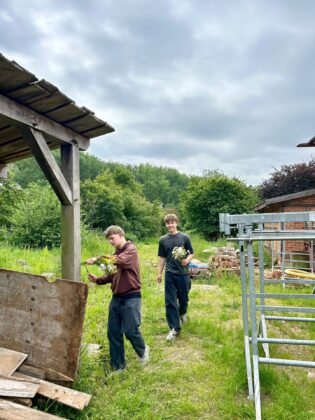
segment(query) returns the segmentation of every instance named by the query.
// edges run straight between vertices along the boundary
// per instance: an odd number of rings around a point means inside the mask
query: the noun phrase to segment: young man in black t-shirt
[[[187,309],[189,300],[188,296],[191,286],[191,282],[188,271],[188,267],[189,263],[193,257],[194,253],[189,236],[177,230],[177,226],[178,220],[176,214],[169,214],[164,217],[165,224],[169,233],[160,238],[158,252],[159,260],[157,280],[159,284],[162,280],[162,274],[165,266],[165,300],[166,316],[170,331],[165,340],[170,341],[174,340],[179,333],[181,328],[181,324],[187,321]]]

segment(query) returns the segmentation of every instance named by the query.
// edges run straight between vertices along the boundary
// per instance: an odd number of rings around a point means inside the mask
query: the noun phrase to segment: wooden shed
[[[80,281],[80,192],[79,153],[88,149],[92,138],[115,131],[110,125],[96,117],[91,110],[78,106],[55,86],[44,80],[38,80],[36,76],[19,65],[0,54],[0,177],[6,177],[8,163],[33,156],[40,166],[61,203],[62,235],[62,278],[53,283],[48,283],[46,278],[30,274],[0,269],[0,341],[2,347],[27,354],[28,358],[23,366],[24,372],[30,373],[42,378],[66,381],[72,381],[77,370],[87,295],[87,285]],[[57,164],[52,153],[52,149],[60,149],[61,165]]]
[[[9,60],[0,54],[0,174],[6,176],[7,164],[26,157],[34,156],[40,166],[60,201],[62,216],[62,277],[71,280],[80,280],[80,195],[79,152],[88,150],[91,138],[114,132],[113,127],[96,117],[92,111],[84,107],[77,106],[73,100],[68,97],[55,86],[44,80],[38,80],[36,76],[14,62]],[[61,157],[61,168],[56,162],[51,152],[52,149],[60,149]]]

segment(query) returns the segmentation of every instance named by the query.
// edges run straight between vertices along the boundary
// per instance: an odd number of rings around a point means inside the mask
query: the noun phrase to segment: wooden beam
[[[3,420],[45,420],[62,419],[61,417],[57,416],[41,411],[37,410],[17,404],[8,400],[0,399],[0,419]]]
[[[72,192],[60,168],[55,160],[53,155],[47,144],[43,134],[35,129],[26,127],[22,127],[21,130],[24,140],[28,145],[34,156],[60,201],[63,206],[72,206]]]
[[[61,169],[72,191],[72,206],[62,206],[62,277],[69,280],[80,281],[81,264],[80,263],[81,246],[80,229],[80,184],[79,161],[79,146],[63,144],[61,148]]]
[[[79,410],[83,410],[89,403],[92,397],[90,394],[85,393],[78,391],[56,384],[43,380],[26,375],[16,372],[13,377],[22,381],[27,381],[31,382],[35,384],[39,384],[38,394],[50,399],[55,400],[68,406]]]
[[[16,126],[26,126],[31,128],[35,128],[42,132],[56,143],[59,144],[67,143],[65,144],[71,144],[75,143],[79,145],[80,150],[87,150],[90,144],[89,139],[38,113],[0,94],[0,115],[1,115],[7,118]]]
[[[14,378],[11,377],[7,378],[0,378],[0,397],[13,397],[32,398],[35,396],[39,388],[39,385],[25,381],[16,381]]]
[[[8,165],[4,164],[0,164],[0,179],[7,179],[8,169]]]

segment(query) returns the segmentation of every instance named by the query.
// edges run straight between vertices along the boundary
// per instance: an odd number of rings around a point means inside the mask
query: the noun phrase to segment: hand
[[[162,274],[158,274],[157,277],[156,281],[157,279],[157,283],[161,283],[162,281]]]
[[[183,259],[181,262],[182,266],[187,266],[189,263],[190,262],[186,259]]]
[[[93,274],[89,273],[88,276],[89,281],[93,283],[96,283],[97,279],[97,276]]]
[[[86,260],[86,264],[90,265],[94,264],[97,260],[97,257],[92,257]]]

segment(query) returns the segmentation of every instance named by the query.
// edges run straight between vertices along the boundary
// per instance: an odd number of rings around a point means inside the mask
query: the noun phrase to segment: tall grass
[[[255,419],[253,403],[248,400],[242,334],[240,283],[238,278],[229,276],[217,278],[213,276],[208,282],[194,283],[190,294],[189,321],[184,327],[180,336],[175,342],[167,343],[165,339],[168,329],[165,319],[163,285],[156,284],[157,239],[137,244],[140,256],[143,287],[142,311],[143,317],[142,332],[151,350],[151,361],[146,367],[141,366],[130,344],[126,342],[127,371],[119,375],[112,375],[109,368],[108,345],[106,334],[107,310],[111,294],[108,286],[91,287],[89,291],[80,364],[74,388],[93,394],[90,405],[81,413],[54,402],[38,402],[38,406],[51,413],[73,419]],[[270,366],[262,366],[261,373],[263,419],[308,419],[315,418],[314,401],[315,382],[307,379],[307,369]],[[50,271],[60,275],[59,250],[19,250],[2,245],[0,249],[0,266],[21,271],[29,270],[35,274]],[[89,233],[83,237],[82,260],[90,256],[111,252],[111,248],[100,235]],[[274,336],[279,332],[288,337],[302,333],[302,338],[315,338],[315,328],[304,325],[297,330],[287,324],[281,323],[270,330]],[[201,250],[214,246],[197,237],[191,237],[198,258],[207,262],[207,256]],[[284,347],[271,349],[278,358],[293,351],[292,359],[297,357],[295,353],[303,350]],[[101,352],[97,355],[89,355],[86,344],[102,344]],[[309,358],[315,358],[312,349],[307,349]],[[82,266],[82,279],[86,282],[86,271]],[[98,267],[92,267],[91,271],[97,273]],[[23,260],[27,264],[23,266],[17,260]]]

